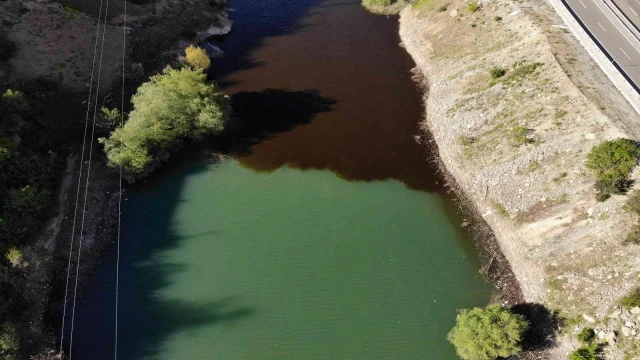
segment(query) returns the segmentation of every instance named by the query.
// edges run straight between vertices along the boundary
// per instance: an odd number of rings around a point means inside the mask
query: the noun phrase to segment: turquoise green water
[[[328,171],[302,171],[284,167],[272,174],[256,173],[231,159],[220,163],[200,162],[185,165],[175,174],[128,199],[125,232],[129,241],[121,272],[122,283],[120,356],[127,359],[456,359],[454,350],[445,338],[458,308],[485,304],[489,288],[477,277],[477,266],[461,242],[458,228],[444,212],[440,196],[409,190],[397,181],[365,183],[344,181]],[[95,349],[104,345],[106,355],[110,341],[94,325],[109,321],[111,314],[96,315],[88,305],[78,329],[84,338],[81,344],[95,359]],[[85,303],[104,303],[112,289],[107,286],[89,295]]]

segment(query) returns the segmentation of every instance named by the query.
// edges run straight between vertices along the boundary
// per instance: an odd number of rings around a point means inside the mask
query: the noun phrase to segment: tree
[[[185,52],[186,56],[185,60],[187,64],[194,68],[194,69],[205,70],[209,68],[211,62],[209,57],[206,52],[206,51],[199,47],[195,47],[191,45],[186,48]]]
[[[466,360],[492,360],[498,357],[508,357],[516,354],[521,351],[520,343],[524,332],[528,329],[529,324],[523,316],[512,312],[508,309],[497,305],[490,305],[485,309],[477,308],[460,310],[457,316],[456,324],[448,335],[448,340],[454,345],[459,356]]]
[[[139,177],[169,157],[170,152],[186,140],[199,138],[222,131],[227,121],[228,106],[226,97],[219,91],[215,83],[208,82],[203,72],[187,68],[177,69],[166,67],[162,74],[151,77],[150,81],[141,85],[131,100],[134,106],[125,125],[113,131],[109,138],[98,139],[103,144],[111,167],[121,166],[130,178]]]
[[[587,156],[586,167],[593,170],[597,178],[595,186],[598,191],[598,200],[603,201],[607,199],[613,194],[621,194],[626,192],[630,185],[629,178],[632,169],[636,164],[640,155],[640,148],[632,141],[628,139],[618,139],[611,141],[605,141],[598,145],[592,148]]]

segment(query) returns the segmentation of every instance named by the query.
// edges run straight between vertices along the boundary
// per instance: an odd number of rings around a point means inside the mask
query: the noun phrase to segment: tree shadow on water
[[[288,131],[298,126],[311,122],[318,113],[331,111],[333,106],[337,103],[335,99],[323,96],[316,90],[291,91],[284,89],[268,89],[257,92],[240,92],[232,96],[231,103],[237,128],[233,139],[229,141],[229,146],[233,147],[234,152],[240,154],[250,154],[252,146],[280,133]]]
[[[158,176],[126,196],[123,202],[123,226],[121,245],[118,321],[118,355],[120,359],[158,359],[165,351],[166,343],[180,333],[197,329],[209,331],[214,327],[244,320],[257,310],[243,305],[242,294],[221,294],[212,299],[202,294],[193,294],[188,291],[199,283],[206,283],[211,278],[198,276],[190,278],[188,286],[181,286],[179,274],[190,270],[193,259],[176,255],[175,251],[180,249],[184,242],[208,239],[219,232],[214,230],[182,234],[177,231],[175,213],[177,207],[184,201],[182,191],[186,179],[191,175],[205,171],[212,165],[211,161],[193,162],[187,163],[182,159],[175,159],[170,165],[173,171],[160,171]],[[93,275],[89,275],[88,284],[78,302],[75,324],[73,347],[73,357],[77,359],[107,360],[113,358],[115,335],[115,266],[117,253],[115,248],[111,248]]]
[[[319,5],[322,0],[263,0],[259,1],[245,0],[230,0],[228,6],[232,9],[230,16],[234,23],[229,34],[213,38],[208,40],[223,50],[224,56],[214,59],[211,69],[211,75],[218,79],[219,84],[223,87],[232,85],[236,82],[225,77],[233,72],[245,70],[261,66],[264,62],[257,60],[253,57],[257,49],[263,46],[265,41],[269,38],[282,36],[304,30],[305,26],[302,20],[308,15],[312,8]]]

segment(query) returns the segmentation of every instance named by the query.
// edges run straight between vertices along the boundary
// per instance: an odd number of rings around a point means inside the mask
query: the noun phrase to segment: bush
[[[631,244],[636,245],[640,245],[640,225],[636,224],[627,235],[624,241],[623,242],[624,245],[629,245]]]
[[[473,1],[467,5],[467,8],[469,12],[474,13],[480,8],[479,4],[477,1]]]
[[[579,340],[583,343],[587,344],[591,344],[595,339],[596,335],[594,330],[591,328],[584,328],[577,336]]]
[[[569,360],[595,360],[597,359],[597,355],[596,353],[597,349],[597,345],[594,344],[589,346],[584,346],[571,353],[569,357]]]
[[[10,323],[5,323],[0,331],[0,357],[4,360],[18,360],[18,352],[20,347],[18,334],[17,327]]]
[[[605,200],[613,194],[621,194],[626,192],[630,185],[629,176],[631,171],[636,164],[640,153],[640,149],[633,141],[626,139],[617,139],[612,141],[605,141],[599,145],[593,147],[587,156],[586,166],[596,174],[597,178],[595,186],[598,191],[598,200]]]
[[[11,89],[7,89],[3,94],[2,96],[2,100],[10,104],[17,106],[22,106],[26,105],[26,101],[22,92],[17,90],[15,91]]]
[[[126,123],[112,132],[109,138],[100,138],[99,141],[104,144],[110,166],[115,167],[122,166],[129,180],[139,177],[169,157],[170,152],[186,140],[199,138],[222,131],[227,121],[228,107],[227,101],[214,83],[207,82],[206,76],[202,71],[185,68],[179,70],[168,67],[160,74],[152,77],[150,81],[141,85],[132,99],[134,107]]]
[[[24,261],[23,254],[20,250],[15,247],[12,247],[5,255],[5,257],[9,262],[13,268],[20,268],[28,266],[28,262]]]
[[[534,140],[529,137],[530,133],[532,132],[529,128],[521,126],[519,126],[514,128],[511,132],[512,141],[514,146],[518,146],[523,145],[530,144],[534,142]]]
[[[449,5],[450,4],[444,4],[439,7],[437,11],[439,12],[443,12],[447,10]]]
[[[494,16],[494,21],[498,22],[502,20],[502,17],[498,16]]]
[[[18,213],[22,215],[26,214],[34,216],[43,215],[49,208],[51,195],[50,191],[46,190],[39,191],[31,186],[26,186],[22,188],[10,190],[4,205],[4,209],[10,212]]]
[[[506,70],[502,68],[498,67],[492,67],[494,68],[490,69],[490,74],[493,79],[495,79],[500,78],[506,74]]]
[[[210,59],[205,50],[199,47],[195,47],[191,45],[185,49],[185,53],[186,55],[185,60],[188,65],[195,69],[204,70],[208,69],[211,63]]]
[[[459,356],[467,360],[493,360],[498,357],[508,357],[521,352],[521,342],[523,333],[527,330],[529,324],[524,316],[515,314],[508,309],[497,305],[490,305],[485,309],[477,308],[461,310],[457,316],[455,326],[448,335],[448,340],[454,345]]]
[[[620,299],[619,302],[620,305],[627,308],[640,307],[640,287],[633,290],[626,296]]]

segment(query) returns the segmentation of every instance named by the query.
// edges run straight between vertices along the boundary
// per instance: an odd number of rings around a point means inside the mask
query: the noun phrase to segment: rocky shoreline
[[[634,334],[624,329],[624,321],[611,321],[610,311],[617,311],[616,301],[640,281],[639,249],[620,245],[632,220],[622,208],[626,198],[618,195],[604,203],[595,201],[592,177],[583,165],[586,152],[602,140],[630,136],[617,126],[622,117],[630,127],[638,123],[638,116],[626,102],[613,98],[617,92],[601,73],[586,70],[596,68],[593,62],[570,34],[562,30],[562,23],[547,3],[535,1],[519,4],[496,1],[480,1],[478,10],[469,10],[465,1],[436,1],[422,7],[419,3],[401,10],[399,30],[403,45],[415,61],[425,88],[425,118],[421,129],[435,141],[443,170],[451,186],[470,212],[476,214],[476,225],[483,238],[478,244],[490,244],[489,258],[481,251],[487,268],[494,254],[498,254],[502,277],[498,277],[498,287],[507,289],[507,298],[519,302],[540,303],[561,314],[572,325],[545,354],[545,358],[562,359],[579,345],[575,340],[575,333],[585,326],[594,327],[602,338],[620,334],[605,351],[608,359],[622,359],[632,346]],[[491,78],[490,69],[503,69],[505,77]],[[518,139],[516,133],[520,128],[524,135]],[[508,295],[521,290],[521,297]]]

